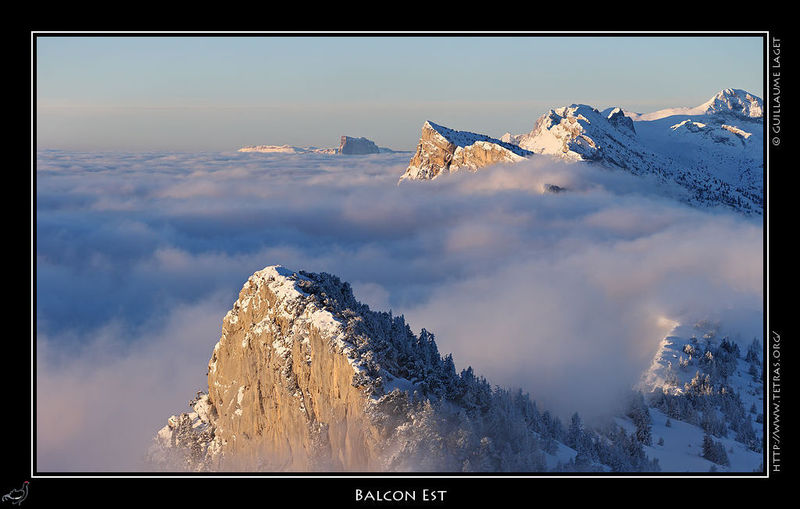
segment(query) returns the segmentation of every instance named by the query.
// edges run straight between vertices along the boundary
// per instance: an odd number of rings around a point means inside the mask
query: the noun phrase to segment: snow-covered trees
[[[745,361],[752,364],[760,364],[763,348],[761,341],[757,340],[759,339],[755,337],[749,346],[746,354]]]
[[[613,472],[652,472],[659,471],[660,467],[657,460],[647,458],[643,445],[636,437],[635,433],[627,434],[623,428],[615,425],[601,429],[593,443],[599,462],[610,467]]]
[[[680,378],[677,370],[673,364],[670,361],[666,369],[664,385],[669,386],[675,387],[680,385]],[[684,370],[688,365],[688,359],[681,357],[679,360],[679,369]]]
[[[638,441],[645,445],[652,445],[652,419],[649,412],[648,407],[641,392],[636,392],[631,396],[626,415],[631,418],[636,428],[634,435]]]
[[[548,469],[548,456],[551,464],[560,463],[559,469],[586,471],[609,469],[621,472],[658,470],[658,464],[647,459],[643,446],[652,444],[650,415],[641,393],[636,394],[629,411],[638,429],[630,436],[617,426],[603,432],[587,429],[579,415],[574,413],[567,429],[558,417],[547,411],[540,412],[535,402],[520,390],[512,391],[491,385],[470,366],[457,373],[452,355],[441,356],[432,333],[424,329],[416,336],[401,316],[373,311],[356,301],[348,284],[331,275],[301,272],[297,282],[311,298],[334,313],[345,325],[346,341],[352,344],[360,366],[364,368],[354,375],[353,384],[366,389],[374,402],[374,424],[389,437],[386,446],[387,469],[425,471],[540,471]],[[410,392],[392,387],[397,378],[414,387]],[[571,452],[561,443],[576,451],[568,461],[562,459]]]
[[[650,418],[640,393],[632,410],[642,426],[638,433],[627,434],[621,427],[615,425],[604,431],[588,429],[577,412],[573,414],[567,427],[548,411],[540,412],[528,395],[519,390],[511,391],[498,387],[492,388],[484,378],[476,376],[470,367],[457,374],[452,391],[454,399],[434,398],[417,391],[410,399],[403,391],[395,391],[377,403],[385,410],[389,405],[402,415],[395,419],[383,422],[387,429],[394,425],[396,430],[391,443],[396,452],[392,456],[390,468],[397,469],[463,471],[468,472],[495,471],[547,471],[547,455],[554,461],[571,448],[576,452],[568,460],[559,462],[555,469],[562,471],[595,471],[609,469],[619,472],[659,471],[658,463],[647,458],[643,446],[652,442],[650,435]]]
[[[749,401],[750,407],[748,412],[739,392],[747,390],[750,395],[757,395],[755,391],[761,385],[757,379],[745,389],[741,383],[743,357],[749,365],[751,375],[758,374],[761,366],[761,343],[755,338],[743,356],[737,344],[726,337],[718,339],[715,329],[705,333],[701,341],[694,336],[680,350],[679,367],[693,367],[695,375],[677,391],[657,390],[647,395],[648,404],[660,410],[670,418],[679,420],[701,427],[706,434],[716,437],[730,437],[744,444],[750,449],[757,452],[762,450],[762,439],[754,424],[758,424],[756,404]],[[675,385],[664,384],[670,387]]]
[[[710,435],[706,434],[703,439],[702,456],[706,459],[714,463],[725,466],[729,466],[730,462],[724,447],[722,444],[713,440]]]
[[[574,449],[576,449],[583,433],[583,424],[579,414],[576,412],[572,415],[566,437],[566,445]]]

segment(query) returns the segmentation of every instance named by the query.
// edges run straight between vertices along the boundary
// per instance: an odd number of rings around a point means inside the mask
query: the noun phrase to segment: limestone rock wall
[[[177,463],[192,470],[279,471],[374,471],[384,468],[381,448],[387,444],[387,431],[375,426],[371,389],[363,381],[350,344],[346,342],[345,325],[295,283],[303,278],[277,265],[257,272],[246,283],[233,307],[224,318],[221,337],[211,356],[208,375],[208,395],[201,398],[202,411],[172,417],[158,435],[155,459],[165,468],[175,468],[176,460],[166,461],[165,451],[180,452]]]
[[[377,433],[365,411],[368,403],[366,391],[353,385],[356,370],[335,340],[341,324],[325,316],[329,312],[318,309],[286,281],[269,281],[270,274],[249,279],[234,307],[224,318],[222,335],[209,364],[209,399],[217,412],[216,437],[224,444],[224,451],[242,468],[258,467],[273,470],[371,470],[378,467]]]

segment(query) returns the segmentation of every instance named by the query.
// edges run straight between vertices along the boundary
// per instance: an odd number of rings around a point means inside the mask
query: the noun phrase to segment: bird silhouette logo
[[[21,489],[14,489],[10,492],[2,497],[2,502],[10,501],[13,504],[18,506],[27,498],[28,494],[28,489],[29,481],[24,481]]]

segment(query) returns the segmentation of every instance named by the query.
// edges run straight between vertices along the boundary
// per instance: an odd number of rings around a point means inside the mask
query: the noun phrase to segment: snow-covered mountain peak
[[[609,123],[616,127],[618,129],[627,129],[634,135],[636,131],[632,119],[624,113],[622,109],[618,107],[614,107],[609,111],[607,111],[606,117]]]
[[[586,161],[626,170],[637,175],[651,174],[662,181],[676,182],[690,192],[689,202],[700,204],[724,204],[746,213],[760,212],[763,200],[763,155],[761,145],[763,133],[762,100],[749,92],[738,89],[724,89],[699,106],[667,109],[647,114],[630,113],[617,106],[600,111],[586,104],[576,104],[552,109],[537,119],[532,131],[524,134],[505,134],[502,139],[532,152],[570,161]]]
[[[562,117],[573,117],[577,119],[579,118],[588,122],[590,122],[589,118],[599,114],[598,110],[597,110],[591,106],[584,104],[576,104],[574,103],[570,105],[552,109],[552,112]]]
[[[763,100],[759,97],[742,89],[727,88],[720,91],[705,102],[695,107],[677,107],[663,109],[649,113],[640,113],[626,112],[634,121],[652,121],[675,116],[718,116],[732,115],[738,118],[757,120],[763,118]]]
[[[763,117],[763,100],[759,97],[740,89],[727,88],[722,90],[698,108],[702,110],[705,114],[732,113],[739,116],[754,118],[758,118]]]
[[[602,113],[593,107],[585,104],[573,104],[571,105],[552,109],[537,120],[534,128],[530,133],[514,137],[510,136],[521,148],[540,154],[550,155],[571,161],[579,161],[583,160],[598,161],[609,159],[614,160],[614,164],[623,164],[624,157],[619,150],[627,151],[627,147],[635,143],[635,131],[632,121],[618,108]]]
[[[550,109],[538,118],[530,132],[521,134],[506,133],[499,139],[464,131],[457,131],[429,121],[425,121],[417,151],[401,179],[428,180],[463,168],[471,171],[500,162],[515,162],[540,154],[571,162],[584,161],[624,170],[636,175],[651,175],[663,183],[676,184],[689,192],[684,200],[697,205],[725,205],[746,214],[761,213],[763,206],[763,100],[744,90],[729,88],[720,91],[700,106],[665,109],[645,114],[631,113],[617,106],[601,110],[587,104],[577,103]]]

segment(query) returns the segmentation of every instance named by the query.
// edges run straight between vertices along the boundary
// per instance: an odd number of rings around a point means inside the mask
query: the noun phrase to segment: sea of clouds
[[[727,210],[691,208],[683,203],[681,189],[589,165],[558,163],[544,158],[426,181],[397,183],[411,156],[407,153],[364,156],[288,155],[249,153],[85,153],[40,150],[37,157],[35,230],[37,466],[40,471],[142,471],[145,449],[168,416],[185,410],[196,390],[206,389],[206,367],[225,315],[249,275],[267,265],[281,264],[291,269],[333,273],[352,284],[357,298],[374,309],[403,314],[415,333],[423,327],[434,333],[442,354],[452,352],[458,369],[469,365],[495,385],[523,388],[542,406],[565,416],[576,410],[587,416],[600,415],[619,404],[620,395],[638,379],[661,339],[675,323],[719,319],[732,338],[747,344],[762,333],[763,231],[760,217],[746,217]],[[546,183],[568,189],[561,193],[544,193]]]

